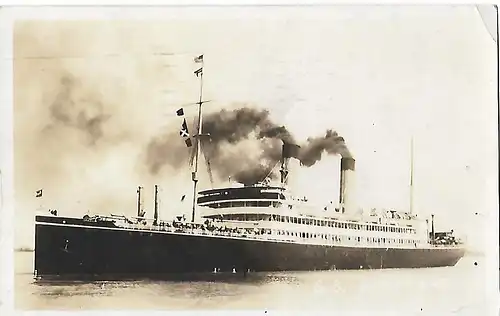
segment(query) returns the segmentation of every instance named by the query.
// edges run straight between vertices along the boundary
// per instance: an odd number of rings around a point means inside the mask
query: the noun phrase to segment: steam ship
[[[411,211],[381,210],[360,211],[356,206],[354,195],[355,160],[351,157],[341,157],[339,204],[322,207],[313,204],[304,197],[295,197],[289,188],[290,166],[297,162],[293,153],[298,146],[284,142],[282,148],[279,184],[267,180],[253,185],[229,186],[197,191],[198,158],[201,144],[202,126],[202,93],[199,94],[197,134],[190,138],[185,123],[180,134],[185,138],[186,145],[193,150],[193,196],[191,222],[180,216],[169,221],[159,220],[158,197],[158,186],[155,186],[154,218],[146,218],[142,205],[142,187],[138,188],[137,216],[113,215],[98,215],[78,217],[62,216],[55,211],[35,217],[35,256],[34,273],[37,278],[80,277],[106,278],[110,276],[137,277],[152,277],[191,273],[233,273],[353,269],[413,268],[453,266],[462,258],[465,252],[463,243],[450,232],[435,232],[433,215],[430,219],[421,219]],[[194,60],[202,64],[195,74],[200,77],[201,92],[203,87],[203,54]]]

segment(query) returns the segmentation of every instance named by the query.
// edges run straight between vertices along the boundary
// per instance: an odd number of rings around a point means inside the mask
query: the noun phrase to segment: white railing
[[[176,224],[180,226],[174,227],[172,224],[148,225],[133,223],[135,224],[126,224],[122,226],[124,228],[144,232],[157,232],[176,233],[201,236],[226,237],[250,239],[268,241],[294,242],[299,243],[339,246],[369,247],[378,248],[422,248],[429,245],[422,241],[412,242],[406,242],[402,243],[393,241],[389,242],[387,241],[383,242],[381,237],[380,242],[376,241],[368,241],[362,236],[356,236],[324,234],[319,233],[303,238],[301,233],[293,231],[288,231],[289,235],[283,234],[278,234],[275,230],[265,229],[247,229],[245,228],[239,229],[216,227],[210,228],[201,224],[195,224],[195,227],[190,227],[191,224]],[[445,247],[451,245],[431,245],[438,247],[442,246]],[[358,237],[360,237],[361,241],[358,241]]]

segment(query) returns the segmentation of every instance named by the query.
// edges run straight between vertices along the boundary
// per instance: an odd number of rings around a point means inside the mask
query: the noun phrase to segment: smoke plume
[[[61,125],[66,127],[73,128],[83,133],[86,137],[86,143],[91,146],[96,145],[97,141],[103,137],[103,125],[112,116],[105,113],[102,102],[91,93],[82,89],[81,85],[75,77],[69,74],[63,74],[60,80],[60,84],[59,91],[54,100],[49,107],[51,121],[44,130],[50,129],[57,125]]]
[[[277,124],[271,119],[268,111],[245,107],[234,110],[223,109],[218,112],[209,113],[203,117],[202,133],[211,135],[202,141],[202,152],[208,158],[212,172],[221,179],[231,178],[243,184],[252,184],[263,180],[267,176],[273,179],[277,176],[273,171],[281,159],[283,143],[296,144],[301,147],[294,156],[305,166],[310,167],[320,160],[323,153],[334,155],[339,154],[345,157],[351,156],[343,138],[338,135],[335,131],[327,130],[324,136],[308,138],[305,143],[299,145],[287,128]],[[165,164],[176,168],[187,161],[189,152],[177,130],[152,139],[147,148],[146,163],[151,174],[157,174]],[[190,127],[190,131],[194,133],[194,123]]]

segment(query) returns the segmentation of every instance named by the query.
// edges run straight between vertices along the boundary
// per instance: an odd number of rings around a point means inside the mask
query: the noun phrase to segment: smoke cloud
[[[277,176],[273,171],[281,159],[283,143],[296,144],[301,147],[293,157],[300,160],[303,165],[309,167],[319,161],[324,153],[332,155],[339,154],[346,158],[351,156],[343,138],[336,132],[332,130],[327,130],[324,136],[308,138],[305,143],[299,144],[287,128],[279,125],[272,120],[268,111],[245,106],[238,109],[232,110],[223,109],[218,112],[209,113],[203,117],[202,133],[211,135],[202,141],[202,152],[209,160],[211,171],[220,179],[226,179],[230,177],[236,181],[248,185],[264,180],[267,176],[274,180]],[[189,152],[177,131],[153,138],[147,147],[146,163],[151,174],[156,174],[166,165],[177,167],[189,160]],[[194,132],[194,124],[190,125],[190,132]]]
[[[43,130],[50,129],[57,125],[61,125],[66,127],[73,128],[83,133],[86,137],[86,143],[91,146],[96,145],[97,141],[103,137],[103,126],[112,116],[104,112],[104,107],[101,101],[92,93],[83,90],[81,84],[75,77],[70,74],[62,74],[60,81],[59,90],[53,102],[50,104],[49,109],[51,120]]]

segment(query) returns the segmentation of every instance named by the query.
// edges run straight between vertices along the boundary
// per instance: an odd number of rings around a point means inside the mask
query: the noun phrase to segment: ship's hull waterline
[[[302,271],[344,269],[417,268],[427,267],[454,266],[464,254],[463,248],[441,247],[425,249],[381,248],[369,248],[303,244],[286,242],[277,242],[240,238],[205,236],[185,234],[80,226],[61,223],[37,222],[35,236],[35,269],[37,277],[91,276],[98,277],[117,275],[137,277],[172,274],[199,273],[212,273],[215,269],[219,272],[241,272]]]

